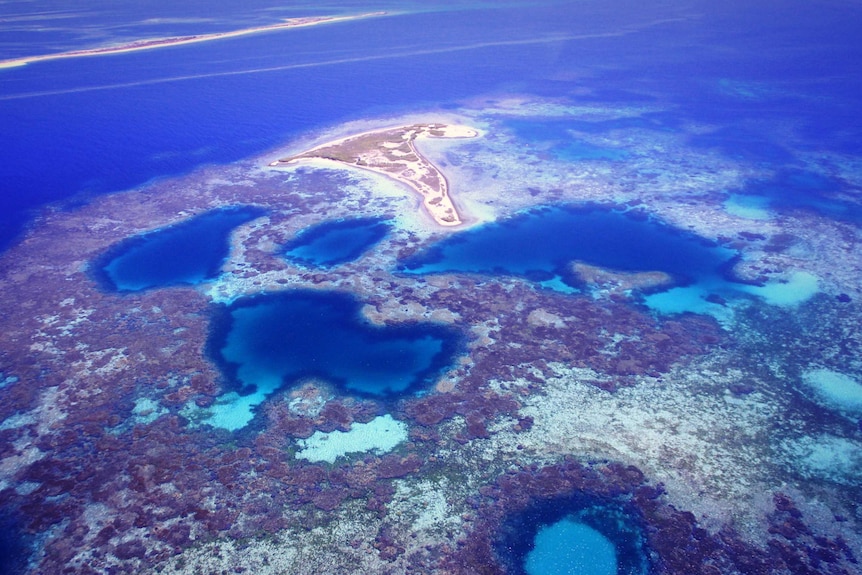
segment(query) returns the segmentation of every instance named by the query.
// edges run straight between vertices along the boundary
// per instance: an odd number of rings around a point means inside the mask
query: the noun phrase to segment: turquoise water
[[[532,505],[509,516],[502,525],[495,543],[497,557],[511,575],[615,575],[619,573],[629,575],[647,575],[652,569],[643,528],[637,517],[615,501],[598,499],[576,491],[568,497],[535,501]]]
[[[292,241],[285,245],[285,256],[288,260],[302,265],[327,268],[355,260],[385,237],[390,227],[380,218],[360,218],[327,222],[305,229]]]
[[[534,548],[526,556],[525,569],[529,575],[615,575],[617,571],[616,551],[612,542],[596,530],[582,523],[566,519],[540,529],[534,540]]]
[[[491,223],[454,235],[403,261],[401,271],[413,274],[460,272],[524,277],[539,283],[558,278],[572,287],[578,283],[568,268],[572,262],[578,261],[620,271],[661,271],[670,274],[678,284],[690,284],[709,278],[720,277],[736,255],[733,251],[709,244],[700,237],[673,228],[653,220],[597,207],[554,206],[533,209],[503,221]]]
[[[359,316],[360,303],[348,294],[332,292],[293,291],[279,294],[265,294],[239,300],[225,309],[222,319],[217,322],[209,345],[216,359],[241,388],[242,395],[254,391],[266,394],[304,378],[320,378],[334,384],[348,394],[384,398],[412,391],[429,382],[452,359],[457,338],[454,333],[437,325],[415,323],[394,327],[377,327],[368,323]]]
[[[131,238],[113,247],[97,261],[93,271],[104,287],[113,291],[128,292],[186,284],[192,285],[217,276],[229,252],[230,233],[238,226],[263,215],[264,211],[258,208],[242,207],[222,209],[206,213],[180,223]]]

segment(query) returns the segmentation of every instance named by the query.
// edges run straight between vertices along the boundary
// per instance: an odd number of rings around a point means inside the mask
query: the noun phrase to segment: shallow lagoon
[[[409,274],[430,274],[455,272],[523,277],[549,289],[567,293],[583,288],[583,282],[571,268],[577,262],[619,272],[664,272],[674,281],[643,289],[643,303],[656,312],[663,314],[695,313],[712,315],[721,320],[727,317],[726,300],[752,295],[771,305],[796,306],[819,291],[819,279],[811,273],[790,270],[785,280],[759,285],[745,284],[733,274],[732,268],[738,257],[737,253],[689,232],[677,229],[645,216],[597,206],[582,207],[563,205],[530,209],[506,220],[490,223],[449,237],[402,261],[400,271]]]
[[[211,211],[182,222],[130,238],[120,243],[103,255],[94,267],[94,272],[102,285],[111,291],[128,292],[186,284],[193,285],[217,276],[229,252],[229,240],[231,232],[237,227],[261,216],[266,211],[253,207],[237,207]]]

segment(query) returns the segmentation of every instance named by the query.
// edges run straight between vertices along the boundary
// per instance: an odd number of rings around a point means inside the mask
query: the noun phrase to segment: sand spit
[[[143,39],[117,45],[97,48],[69,51],[60,53],[25,57],[0,61],[0,69],[16,67],[35,62],[80,57],[122,53],[210,41],[236,37],[291,28],[303,27],[387,15],[385,11],[345,16],[325,16],[290,18],[281,23],[216,33],[174,37]]]
[[[297,155],[277,160],[271,163],[271,168],[292,165],[304,160],[327,160],[350,166],[357,167],[387,176],[407,185],[422,196],[424,207],[437,224],[448,227],[460,225],[462,221],[450,196],[448,182],[442,173],[416,149],[415,141],[422,138],[470,138],[478,136],[478,131],[467,126],[430,123],[419,123],[406,126],[366,132],[327,143]]]

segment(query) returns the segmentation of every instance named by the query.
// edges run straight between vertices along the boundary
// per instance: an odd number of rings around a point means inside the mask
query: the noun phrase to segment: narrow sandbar
[[[323,16],[290,18],[278,24],[266,25],[225,32],[185,36],[143,39],[117,45],[70,51],[52,54],[40,55],[4,60],[0,60],[0,69],[16,67],[35,62],[52,60],[122,53],[195,43],[217,40],[293,28],[310,26],[387,15],[386,11],[375,12],[344,16]]]
[[[329,160],[346,166],[357,167],[387,176],[408,186],[422,197],[424,208],[437,224],[449,227],[463,224],[450,195],[448,181],[438,168],[416,150],[415,141],[421,138],[470,138],[478,136],[478,131],[467,126],[432,123],[418,123],[405,126],[366,132],[350,136],[318,146],[302,153],[271,162],[271,168],[294,164],[306,160]]]

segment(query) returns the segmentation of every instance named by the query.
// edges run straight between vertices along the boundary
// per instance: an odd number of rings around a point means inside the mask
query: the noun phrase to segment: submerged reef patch
[[[264,215],[266,210],[255,207],[230,207],[211,211],[182,222],[129,238],[112,247],[93,262],[92,273],[103,287],[109,291],[132,292],[177,285],[193,285],[217,276],[228,254],[230,233],[238,226]]]
[[[350,295],[338,292],[296,290],[282,293],[268,293],[241,299],[218,310],[208,346],[212,356],[235,387],[234,392],[218,400],[211,410],[219,417],[211,423],[230,429],[242,427],[253,417],[252,409],[276,390],[304,379],[315,378],[331,383],[344,394],[383,399],[409,394],[431,382],[436,374],[451,362],[460,339],[452,329],[437,324],[414,323],[382,327],[372,325],[359,315],[360,303]]]
[[[547,151],[559,160],[570,162],[597,161],[621,161],[627,159],[631,154],[627,150],[616,148],[595,145],[587,141],[573,139],[573,131],[598,133],[604,130],[614,129],[616,126],[595,122],[581,122],[568,119],[563,120],[555,119],[524,118],[506,120],[505,125],[516,133],[519,138],[542,145],[547,147]]]
[[[797,169],[785,169],[779,171],[769,179],[755,179],[748,182],[738,193],[745,197],[746,203],[760,202],[775,212],[789,212],[804,211],[816,213],[837,220],[850,222],[858,226],[862,221],[862,209],[857,203],[847,200],[847,191],[855,190],[855,186],[834,177],[829,177],[815,172]]]
[[[544,466],[534,465],[511,468],[467,500],[475,512],[470,530],[458,544],[458,551],[441,561],[446,573],[461,575],[480,573],[491,575],[533,574],[528,563],[535,537],[543,527],[566,519],[587,526],[613,542],[617,553],[617,574],[624,574],[719,575],[723,573],[819,573],[828,563],[831,573],[856,573],[857,559],[844,537],[822,534],[785,493],[774,493],[765,519],[768,524],[768,540],[754,545],[730,526],[716,532],[705,529],[692,512],[678,509],[670,503],[662,485],[650,483],[639,468],[614,462],[592,463],[569,458],[558,463]]]
[[[301,231],[297,237],[284,246],[285,258],[292,262],[307,266],[328,268],[355,260],[385,237],[390,229],[383,218],[357,218],[324,222]]]

